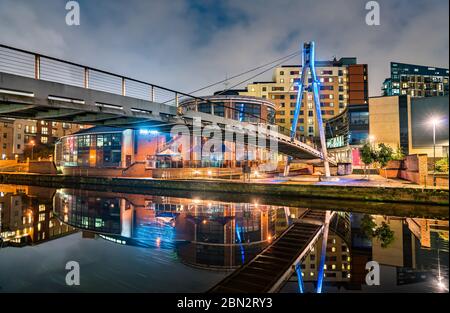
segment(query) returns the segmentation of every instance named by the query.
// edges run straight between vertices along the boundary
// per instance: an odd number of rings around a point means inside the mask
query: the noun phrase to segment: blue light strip
[[[243,247],[240,233],[238,225],[236,221],[236,228],[235,226],[236,232],[236,234],[239,244],[241,255],[242,264],[246,263],[245,262],[245,251]]]
[[[318,277],[317,284],[317,293],[321,293],[323,284],[324,272],[325,258],[326,254],[324,253],[322,253],[319,265]]]
[[[299,79],[298,89],[297,94],[295,111],[293,121],[291,128],[291,140],[295,139],[298,122],[299,115],[302,103],[303,93],[304,88],[305,78],[307,72],[305,66],[305,61],[307,57],[307,52],[303,47],[302,58],[302,73],[300,78]]]
[[[301,269],[301,265],[299,261],[295,267],[295,268],[297,275],[299,291],[299,293],[304,293],[304,286],[302,273]]]

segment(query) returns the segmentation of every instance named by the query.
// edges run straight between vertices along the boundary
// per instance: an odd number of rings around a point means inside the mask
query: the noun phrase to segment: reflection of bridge
[[[218,293],[258,293],[277,292],[296,270],[300,283],[303,287],[301,276],[300,263],[305,256],[309,253],[320,236],[323,235],[324,239],[322,244],[321,265],[322,269],[324,265],[325,255],[323,247],[326,246],[329,220],[334,216],[335,212],[330,215],[324,211],[307,210],[304,215],[297,220],[272,243],[254,258],[213,287],[209,292]],[[319,271],[318,281],[318,285],[322,286],[323,275]],[[319,293],[321,287],[318,287]]]
[[[83,124],[104,125],[128,128],[152,127],[165,131],[176,125],[185,125],[192,127],[194,117],[201,117],[203,125],[215,124],[224,129],[226,125],[241,127],[247,124],[215,115],[198,112],[181,112],[178,104],[185,99],[206,100],[187,94],[126,77],[61,60],[6,46],[0,44],[0,117],[56,121]],[[271,140],[278,141],[278,152],[300,159],[321,159],[322,153],[318,150],[285,134],[276,131],[268,132],[263,134],[267,141]],[[257,132],[243,128],[244,137],[257,137]],[[329,160],[334,164],[334,160]]]

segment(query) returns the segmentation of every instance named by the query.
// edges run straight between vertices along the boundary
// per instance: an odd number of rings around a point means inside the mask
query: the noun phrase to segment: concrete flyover
[[[184,125],[193,130],[194,118],[200,116],[203,126],[214,124],[224,130],[227,125],[238,127],[246,139],[258,136],[256,131],[246,128],[248,124],[231,119],[205,113],[192,111],[182,112],[178,104],[181,100],[196,97],[169,89],[118,75],[22,50],[0,45],[0,117],[11,118],[55,121],[73,123],[110,126],[135,129],[149,127],[168,132],[175,125]],[[319,160],[322,155],[320,151],[300,141],[292,140],[289,136],[276,131],[263,130],[267,148],[272,140],[277,142],[279,152],[301,160]],[[333,159],[328,159],[332,164],[336,164]]]

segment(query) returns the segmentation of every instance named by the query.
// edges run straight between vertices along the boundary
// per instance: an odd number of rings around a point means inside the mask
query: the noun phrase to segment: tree
[[[378,149],[376,152],[375,161],[379,164],[382,169],[386,167],[389,161],[393,159],[394,152],[392,148],[389,146],[383,143],[379,143],[378,145]],[[387,173],[385,170],[386,178],[387,180]]]
[[[376,153],[371,144],[369,143],[371,142],[366,142],[362,147],[360,151],[361,155],[361,159],[363,163],[364,163],[366,167],[371,165],[375,161],[376,157]],[[367,177],[370,177],[367,175],[366,173]],[[370,176],[370,171],[369,174]]]
[[[398,144],[397,149],[393,155],[393,160],[397,160],[400,161],[404,159],[405,157],[405,155],[401,146],[399,145]]]
[[[374,230],[376,229],[376,224],[372,216],[367,214],[365,214],[361,219],[360,223],[360,227],[361,233],[370,239],[372,238],[374,234]]]
[[[443,158],[437,161],[436,162],[436,171],[439,172],[444,173],[448,173],[449,169],[448,160],[448,158]]]
[[[375,237],[380,241],[382,249],[383,248],[387,248],[394,240],[394,236],[395,232],[391,230],[388,224],[382,221],[382,225],[375,229],[374,236]]]

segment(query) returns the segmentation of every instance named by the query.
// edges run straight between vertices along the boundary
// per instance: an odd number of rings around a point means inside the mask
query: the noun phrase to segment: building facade
[[[367,104],[368,96],[368,69],[366,64],[357,64],[356,58],[342,58],[338,60],[326,61],[317,61],[316,66],[317,74],[320,80],[320,98],[322,109],[322,115],[324,120],[329,119],[343,112],[347,106],[361,104]],[[297,65],[285,65],[275,69],[271,81],[261,82],[255,82],[248,85],[245,91],[240,91],[238,94],[264,98],[275,103],[276,114],[275,116],[277,124],[285,129],[290,130],[293,120],[296,102],[298,86],[297,85],[300,80],[301,66]],[[315,115],[313,95],[309,90],[303,100],[299,118],[297,136],[302,139],[307,140],[318,137],[319,131]],[[311,83],[311,76],[309,72],[308,83]]]
[[[207,148],[211,133],[194,135],[190,132],[188,136],[181,136],[170,134],[167,130],[147,129],[125,129],[110,127],[99,126],[79,131],[72,135],[62,137],[56,144],[55,155],[56,166],[65,173],[74,173],[84,168],[86,175],[160,177],[182,177],[201,176],[216,177],[238,175],[242,172],[243,168],[252,168],[254,173],[269,171],[267,166],[270,162],[272,171],[276,170],[279,162],[285,161],[286,157],[279,154],[275,151],[270,151],[269,147],[263,148],[248,144],[243,147],[244,143],[239,143],[234,139],[222,138],[220,147],[214,147],[214,152]],[[245,125],[275,125],[275,111],[274,104],[267,100],[252,97],[235,95],[217,95],[195,100],[188,100],[180,103],[180,110],[201,112],[240,121]]]
[[[35,150],[45,146],[52,148],[54,144],[60,137],[68,135],[90,126],[67,123],[17,119],[8,119],[0,119],[0,155],[1,159],[7,159],[12,160],[18,158],[23,158],[25,152],[31,150],[32,145]]]
[[[259,99],[252,96],[232,95],[218,95],[202,97],[204,101],[197,99],[189,99],[180,103],[181,108],[186,111],[194,111],[211,114],[218,116],[249,123],[256,124],[262,124],[275,125],[275,106],[273,102],[260,98]]]
[[[360,105],[352,105],[348,107],[340,114],[326,121],[325,131],[326,133],[327,147],[329,154],[335,158],[339,163],[351,163],[355,166],[361,166],[360,155],[360,148],[367,140],[369,136],[369,115],[368,104],[362,104]]]
[[[374,97],[369,99],[369,134],[375,144],[380,143],[386,143],[394,149],[401,148],[404,154],[426,154],[430,157],[434,156],[433,141],[433,128],[431,123],[431,119],[435,118],[439,120],[436,130],[436,157],[448,157],[449,133],[449,96],[432,97],[414,98],[407,95],[402,96]]]
[[[419,97],[442,96],[448,95],[449,91],[449,70],[444,68],[440,68],[394,62],[390,62],[390,70],[391,76],[384,81],[382,87],[382,95],[385,96],[408,95],[412,97]]]

